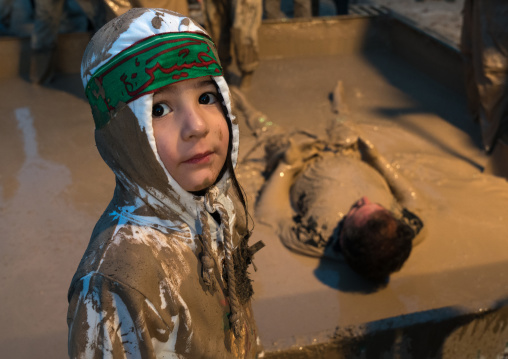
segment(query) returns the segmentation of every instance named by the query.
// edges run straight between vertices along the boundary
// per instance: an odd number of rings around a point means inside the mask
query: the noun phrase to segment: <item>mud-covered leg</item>
[[[49,83],[53,79],[55,72],[55,54],[58,32],[62,15],[65,0],[35,0],[35,15],[34,26],[31,39],[31,50],[30,79],[32,83],[41,84]]]

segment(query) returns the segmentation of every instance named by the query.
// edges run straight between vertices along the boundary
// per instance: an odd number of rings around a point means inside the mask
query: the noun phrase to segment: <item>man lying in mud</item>
[[[298,135],[278,134],[266,134],[265,155],[267,180],[262,189],[256,205],[256,216],[260,221],[273,227],[285,246],[291,250],[301,254],[318,257],[323,256],[338,260],[345,260],[352,269],[366,278],[379,282],[386,280],[390,274],[400,269],[409,256],[412,248],[423,239],[423,223],[420,218],[422,205],[420,196],[408,182],[385,158],[381,156],[369,141],[357,135],[351,127],[340,121],[335,121],[325,140],[310,136],[298,141]]]

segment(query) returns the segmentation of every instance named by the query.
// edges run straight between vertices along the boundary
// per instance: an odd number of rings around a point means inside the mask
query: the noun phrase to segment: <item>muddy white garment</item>
[[[116,175],[116,186],[113,198],[94,229],[89,245],[73,278],[68,295],[69,357],[78,358],[255,358],[257,335],[250,304],[252,288],[246,274],[246,240],[240,239],[237,228],[242,209],[237,210],[228,192],[230,181],[229,169],[202,197],[184,191],[166,170],[157,152],[152,125],[152,92],[141,92],[154,77],[143,77],[153,64],[142,56],[154,57],[149,51],[164,43],[157,40],[169,36],[172,41],[188,40],[192,45],[176,51],[175,61],[180,61],[183,54],[187,64],[194,61],[198,68],[201,64],[197,58],[208,60],[205,71],[214,71],[221,66],[213,61],[213,46],[202,29],[192,19],[161,9],[133,9],[109,23],[94,36],[85,53],[82,65],[82,77],[97,126],[95,136],[99,153]],[[238,126],[232,115],[228,88],[219,71],[213,78],[221,95],[230,129],[232,164],[236,165],[238,150]],[[109,76],[118,76],[113,89],[105,87]],[[168,80],[160,73],[153,72],[157,81]],[[183,78],[182,72],[172,73],[169,78]],[[166,59],[170,47],[161,47]],[[157,59],[157,66],[163,66],[165,59]],[[116,72],[121,64],[127,64],[127,68]],[[209,273],[208,282],[204,280],[204,272]],[[226,276],[232,268],[234,275]],[[146,41],[154,41],[144,48]],[[193,45],[201,46],[195,51]],[[194,74],[189,70],[187,76]]]

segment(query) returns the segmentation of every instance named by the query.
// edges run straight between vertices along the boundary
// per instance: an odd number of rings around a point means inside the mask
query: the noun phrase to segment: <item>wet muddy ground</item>
[[[66,326],[67,288],[88,241],[97,217],[109,202],[115,179],[97,153],[93,140],[93,127],[88,106],[83,99],[64,91],[33,86],[18,78],[1,80],[0,90],[3,95],[0,103],[3,118],[0,124],[0,166],[1,170],[0,185],[0,227],[2,231],[0,248],[1,278],[0,301],[2,305],[0,316],[2,321],[0,349],[6,358],[66,358]]]
[[[508,182],[480,173],[486,159],[480,148],[478,129],[469,119],[464,98],[382,47],[336,55],[305,56],[264,59],[254,77],[252,87],[246,94],[253,104],[271,120],[288,128],[300,127],[321,135],[328,122],[336,118],[331,109],[330,95],[339,79],[344,83],[344,97],[350,111],[347,120],[355,123],[389,160],[423,192],[431,208],[428,237],[415,249],[402,271],[394,275],[386,288],[373,288],[341,264],[304,257],[288,252],[268,227],[256,222],[253,243],[261,238],[268,246],[256,255],[254,308],[263,344],[271,351],[328,342],[345,334],[336,328],[352,328],[349,333],[363,335],[368,328],[401,328],[411,323],[432,323],[501,306],[507,295]],[[93,138],[93,121],[77,75],[59,76],[51,87],[32,86],[19,77],[0,80],[2,120],[0,124],[0,227],[2,231],[0,246],[0,298],[1,308],[0,350],[6,358],[60,358],[66,356],[66,291],[96,222],[112,195],[115,179],[97,153]],[[494,357],[502,351],[508,338],[503,326],[479,323],[475,328],[432,325],[407,333],[406,338],[415,343],[423,331],[441,333],[442,342],[428,342],[436,347],[433,357],[461,358]],[[252,204],[262,180],[257,162],[243,163],[238,170]],[[404,341],[392,331],[388,336],[373,339],[378,345],[375,354],[403,357]],[[242,123],[241,155],[246,153],[254,141]]]

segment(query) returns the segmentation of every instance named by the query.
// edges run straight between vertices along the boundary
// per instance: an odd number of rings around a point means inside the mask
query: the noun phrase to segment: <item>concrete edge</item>
[[[447,334],[466,326],[478,319],[492,321],[491,317],[496,315],[501,311],[508,311],[505,300],[488,307],[476,307],[452,306],[387,318],[355,326],[339,327],[329,330],[297,337],[282,339],[270,345],[265,344],[264,353],[266,358],[313,358],[317,357],[324,358],[333,357],[338,359],[343,358],[353,358],[352,352],[360,350],[370,341],[379,336],[398,336],[402,337],[408,332],[417,332],[423,327],[431,327],[436,328],[436,333],[426,333],[430,337],[435,336],[431,340],[444,344],[447,338],[443,333]],[[441,348],[432,348],[437,351]]]

